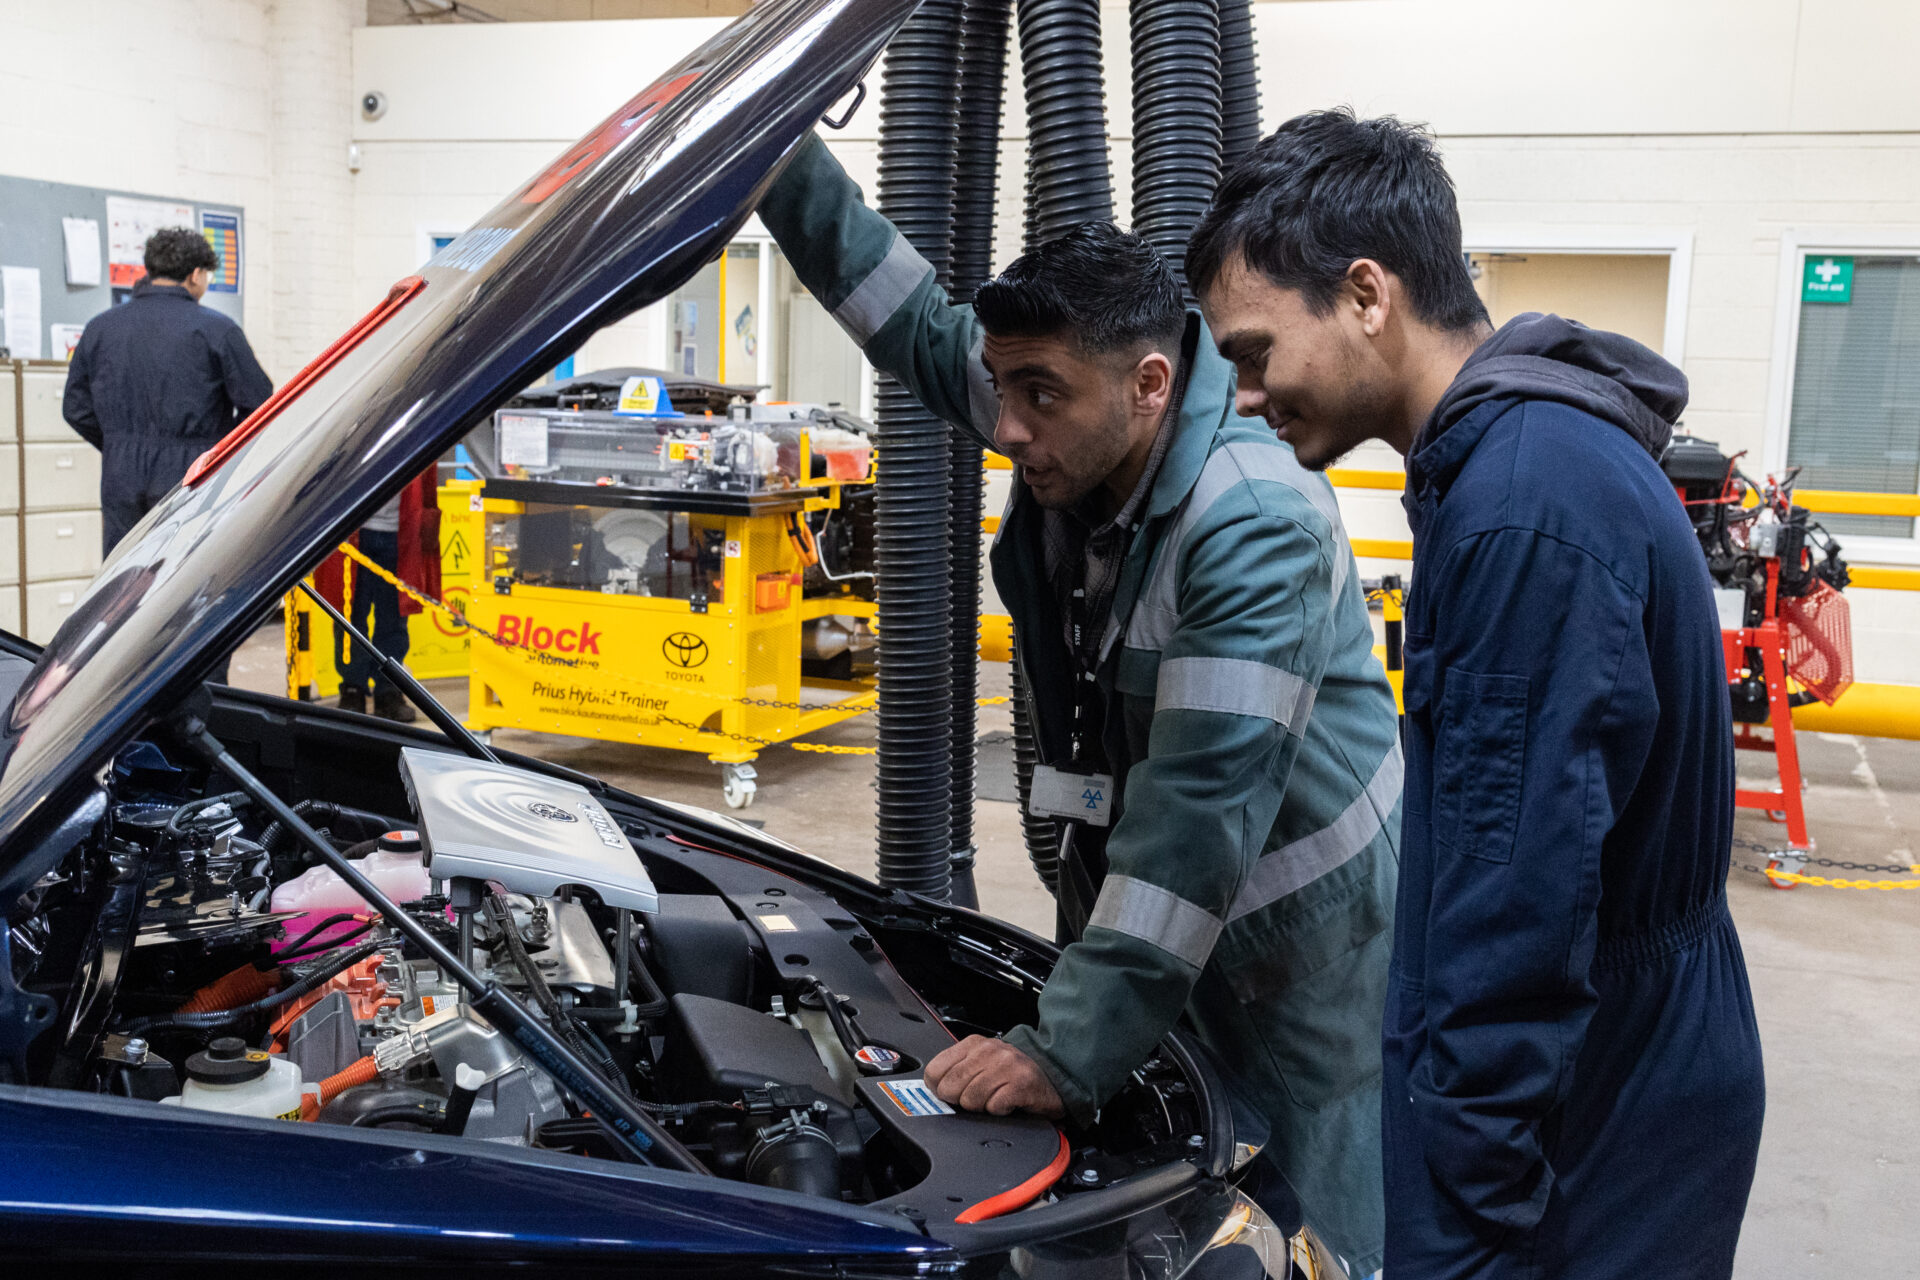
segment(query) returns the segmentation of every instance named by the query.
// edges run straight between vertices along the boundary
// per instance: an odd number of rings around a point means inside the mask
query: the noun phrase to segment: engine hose
[[[343,912],[329,916],[307,930],[298,937],[286,943],[280,953],[283,958],[287,952],[296,952],[324,931],[342,924],[365,921],[365,913]]]
[[[511,961],[525,982],[536,1005],[546,1016],[550,1026],[574,1051],[597,1066],[606,1080],[623,1093],[630,1093],[617,1066],[604,1046],[575,1023],[554,994],[530,956],[508,906],[500,895],[490,893],[483,904],[486,914],[504,941]]]
[[[276,954],[274,960],[281,964],[293,963],[313,958],[358,939],[376,927],[376,921],[365,921],[336,937],[304,947],[290,947]]]
[[[1219,43],[1221,84],[1222,172],[1229,170],[1261,139],[1257,57],[1251,19],[1251,0],[1219,0]]]
[[[1221,176],[1222,132],[1219,32],[1220,14],[1215,0],[1132,0],[1130,8],[1133,79],[1133,163],[1132,230],[1159,250],[1185,291],[1183,259],[1191,230],[1205,210]]]
[[[1113,218],[1113,201],[1104,104],[1099,0],[1021,0],[1017,11],[1029,130],[1026,240],[1029,250],[1085,221]]]
[[[375,1082],[380,1077],[376,1059],[367,1055],[338,1072],[323,1079],[319,1085],[320,1103],[323,1107],[346,1089]]]
[[[235,791],[191,800],[174,810],[165,826],[166,833],[179,836],[185,832],[187,822],[202,810],[223,804],[236,808],[251,803],[251,799],[243,792]]]
[[[329,959],[321,968],[272,995],[222,1011],[178,1013],[137,1021],[133,1026],[150,1030],[162,1027],[209,1029],[224,1026],[253,1014],[270,1011],[318,988],[382,948],[386,943],[377,940],[360,945]]]
[[[950,893],[951,725],[952,712],[949,559],[950,429],[890,378],[881,378],[878,397],[879,466],[876,481],[878,589],[877,816],[878,879],[884,885],[945,899]],[[949,281],[962,0],[926,0],[888,46],[882,74],[878,208],[934,267],[941,286]]]
[[[248,962],[195,992],[193,996],[175,1011],[180,1014],[203,1014],[220,1012],[258,999],[273,991],[281,975],[275,970],[260,970]]]
[[[355,842],[376,841],[381,835],[402,825],[387,817],[340,804],[308,799],[293,804],[293,811],[312,826],[328,828],[338,834],[347,835],[345,828],[352,828],[351,837]],[[260,846],[270,853],[279,853],[281,843],[291,838],[292,832],[276,819],[266,827],[259,840]]]
[[[357,1113],[349,1123],[354,1127],[377,1127],[397,1123],[413,1124],[432,1131],[438,1131],[444,1127],[447,1118],[446,1103],[408,1100],[383,1104]]]
[[[981,589],[979,545],[985,491],[981,447],[956,432],[950,436],[949,561],[950,648],[952,712],[950,743],[952,793],[949,838],[953,901],[968,908],[979,905],[973,881],[979,628]],[[963,0],[958,133],[954,166],[955,190],[949,295],[955,303],[970,303],[992,263],[1000,135],[1011,0]]]
[[[445,1122],[448,1100],[435,1093],[417,1087],[364,1084],[340,1093],[337,1099],[313,1117],[318,1123],[355,1127],[376,1127],[391,1123],[415,1124],[434,1131],[442,1131]]]

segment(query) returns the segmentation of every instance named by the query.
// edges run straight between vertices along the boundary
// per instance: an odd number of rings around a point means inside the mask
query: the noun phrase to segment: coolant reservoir
[[[186,1065],[188,1079],[180,1095],[161,1099],[163,1105],[175,1105],[236,1115],[299,1121],[301,1114],[301,1072],[295,1063],[252,1049],[236,1036],[214,1039],[207,1049],[189,1056]]]
[[[298,911],[321,915],[368,910],[368,905],[332,868],[322,865],[311,868],[303,874],[278,886],[270,897],[273,912]],[[415,902],[429,893],[429,879],[417,849],[411,852],[392,852],[381,848],[356,861],[355,865],[396,902]]]

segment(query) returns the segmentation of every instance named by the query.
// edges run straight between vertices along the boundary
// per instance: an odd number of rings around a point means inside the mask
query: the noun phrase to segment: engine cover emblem
[[[429,873],[438,880],[465,877],[496,881],[512,892],[548,897],[570,884],[594,891],[607,906],[656,912],[658,895],[637,854],[615,820],[586,788],[519,768],[410,746],[402,751],[401,771],[417,815]]]

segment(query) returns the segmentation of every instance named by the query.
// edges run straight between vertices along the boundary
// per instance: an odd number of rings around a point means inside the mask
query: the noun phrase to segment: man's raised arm
[[[762,201],[757,211],[806,287],[862,349],[873,366],[893,376],[932,413],[990,446],[999,403],[980,359],[982,332],[969,307],[953,305],[934,279],[934,270],[889,220],[863,204],[862,193],[817,135],[808,135]]]

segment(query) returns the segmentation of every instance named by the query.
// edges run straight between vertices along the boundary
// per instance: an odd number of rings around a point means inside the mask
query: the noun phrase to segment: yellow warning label
[[[642,376],[627,379],[623,386],[617,411],[624,413],[653,414],[659,412],[662,387],[660,379]]]

